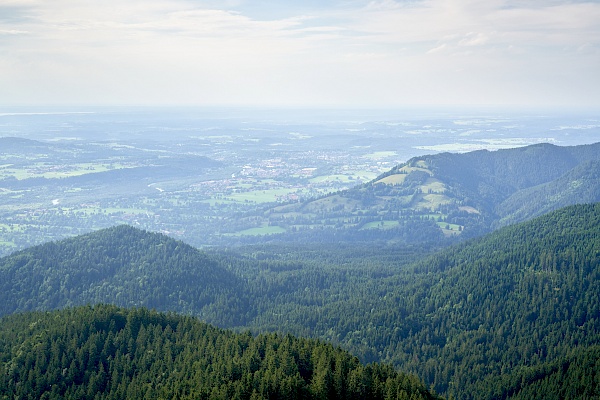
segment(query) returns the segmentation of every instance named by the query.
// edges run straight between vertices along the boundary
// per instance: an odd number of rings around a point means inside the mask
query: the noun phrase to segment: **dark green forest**
[[[0,399],[11,399],[212,399],[435,399],[417,378],[397,372],[392,367],[377,364],[361,365],[357,358],[340,349],[315,340],[294,338],[290,335],[269,334],[256,336],[217,329],[194,318],[154,312],[146,309],[123,309],[112,306],[100,305],[93,307],[81,307],[52,312],[39,312],[11,315],[0,320]]]
[[[167,311],[176,311],[186,314],[200,314],[206,309],[205,319],[211,319],[212,310],[218,310],[219,324],[229,326],[242,324],[237,318],[243,318],[247,302],[245,290],[240,279],[215,260],[188,245],[160,234],[150,233],[127,226],[119,226],[57,242],[51,242],[16,253],[0,260],[0,315],[38,309],[47,310],[90,303],[111,303],[126,307],[141,306]]]
[[[415,372],[440,393],[460,398],[505,398],[505,375],[510,372],[524,379],[528,376],[528,368],[546,368],[548,363],[561,362],[574,351],[582,352],[600,342],[600,204],[569,207],[541,217],[530,222],[501,229],[495,233],[442,251],[411,265],[382,267],[362,276],[345,280],[346,291],[335,289],[335,283],[321,279],[321,290],[330,295],[326,300],[308,290],[294,292],[291,284],[273,307],[277,311],[259,314],[250,326],[256,329],[277,330],[281,325],[300,334],[309,334],[341,344],[365,360],[385,360],[405,370]],[[346,277],[338,271],[338,280]],[[594,376],[593,370],[585,373]]]
[[[194,315],[219,326],[256,334],[274,332],[321,339],[348,350],[363,362],[384,362],[423,379],[426,386],[447,397],[463,399],[541,398],[587,398],[599,396],[600,372],[597,357],[600,336],[600,203],[567,207],[522,224],[506,227],[486,236],[444,249],[420,246],[300,245],[263,245],[203,252],[165,236],[121,226],[19,252],[0,260],[0,305],[3,314],[33,310],[45,310],[92,303],[110,303],[126,307],[141,306]]]

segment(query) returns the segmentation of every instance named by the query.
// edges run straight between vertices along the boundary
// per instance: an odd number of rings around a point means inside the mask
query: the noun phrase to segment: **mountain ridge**
[[[593,176],[587,176],[586,184],[591,185],[582,198],[582,188],[578,191],[570,190],[563,180],[569,179],[576,180],[578,175],[586,177],[586,168],[596,171],[600,160],[600,143],[566,147],[544,143],[518,148],[493,151],[482,150],[465,153],[443,153],[415,157],[361,186],[300,203],[293,203],[267,209],[259,223],[280,227],[287,233],[271,236],[272,240],[310,240],[311,233],[316,241],[331,240],[361,241],[377,239],[409,243],[473,237],[489,232],[499,226],[524,221],[564,206],[581,203],[600,201],[600,182]],[[552,198],[546,200],[543,188],[533,189],[546,184]],[[532,202],[526,196],[533,193],[538,197],[539,202]],[[428,232],[420,236],[418,232]]]

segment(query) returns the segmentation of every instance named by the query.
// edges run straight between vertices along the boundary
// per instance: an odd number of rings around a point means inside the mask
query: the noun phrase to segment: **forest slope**
[[[317,341],[272,334],[255,337],[217,329],[190,317],[162,314],[141,309],[120,309],[113,306],[96,306],[70,309],[48,313],[30,313],[6,317],[0,320],[0,398],[39,399],[140,399],[144,398],[213,399],[434,399],[419,380],[412,376],[399,373],[389,366],[360,364],[358,359],[341,350]]]
[[[447,361],[437,366],[429,362],[414,363],[429,381],[438,379],[449,372],[453,379],[441,378],[477,399],[482,388],[474,381],[523,366],[529,367],[549,362],[566,356],[574,349],[600,344],[600,203],[590,205],[572,206],[546,215],[527,223],[509,227],[473,243],[451,249],[420,263],[415,272],[423,274],[431,274],[421,293],[415,296],[412,311],[422,310],[423,328],[418,336],[425,337],[430,347],[427,352],[433,359],[436,355]]]
[[[241,324],[235,317],[243,318],[245,304],[244,293],[239,279],[217,262],[195,248],[161,234],[151,233],[123,225],[72,238],[33,247],[0,259],[0,315],[31,310],[47,310],[83,304],[107,302],[122,306],[142,306],[185,313],[191,313],[218,320],[221,325]]]
[[[291,289],[280,295],[278,303],[269,303],[267,298],[254,300],[266,310],[247,325],[257,330],[280,330],[284,327],[297,333],[308,334],[338,343],[366,360],[385,360],[404,370],[415,372],[439,393],[461,399],[497,398],[498,393],[516,393],[514,382],[524,387],[543,371],[556,371],[556,365],[567,365],[573,351],[583,355],[588,347],[600,345],[600,203],[571,206],[442,251],[409,267],[398,267],[395,271],[382,267],[378,276],[374,269],[368,275],[344,281],[345,291],[321,284],[328,297],[323,299],[309,285],[302,294]],[[573,363],[573,368],[586,376],[576,389],[582,394],[594,388],[595,369],[584,370]],[[291,273],[280,272],[280,281]],[[555,384],[563,378],[554,374]],[[318,282],[328,282],[317,274]],[[340,271],[332,268],[331,275]]]
[[[518,191],[502,202],[496,208],[499,219],[498,225],[507,225],[526,220],[575,203],[591,203],[600,200],[600,160],[585,161],[553,181]]]

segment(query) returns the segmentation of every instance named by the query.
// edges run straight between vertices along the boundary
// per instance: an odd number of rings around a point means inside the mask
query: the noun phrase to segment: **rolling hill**
[[[223,325],[241,324],[235,316],[243,317],[246,304],[245,293],[240,280],[216,261],[190,246],[161,234],[151,233],[123,225],[60,241],[33,247],[0,259],[0,315],[33,310],[48,310],[91,303],[110,303],[126,307],[138,306],[189,313],[215,319]]]
[[[380,176],[367,184],[310,201],[279,206],[267,210],[259,222],[287,230],[285,235],[272,236],[274,240],[333,241],[357,241],[384,240],[411,243],[430,241],[439,242],[445,238],[478,236],[500,226],[524,221],[567,205],[600,201],[600,187],[598,179],[598,164],[600,160],[600,142],[592,145],[566,147],[544,144],[491,152],[484,150],[461,154],[445,153],[416,157]]]

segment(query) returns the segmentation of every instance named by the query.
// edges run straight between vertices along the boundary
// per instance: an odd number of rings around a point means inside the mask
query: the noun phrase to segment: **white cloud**
[[[180,103],[376,105],[463,103],[571,103],[600,105],[600,7],[597,2],[489,0],[484,2],[475,0],[372,1],[358,7],[356,2],[342,2],[338,8],[318,7],[275,17],[251,17],[246,11],[252,2],[208,2],[181,0],[115,1],[92,2],[72,0],[39,1],[29,0],[4,0],[0,22],[0,86],[9,88],[0,95],[0,103],[68,102],[105,103]]]
[[[446,49],[447,45],[446,43],[443,43],[427,51],[427,54],[431,54],[442,51],[442,50]]]
[[[0,29],[0,35],[21,35],[30,33],[28,31],[11,29],[7,30]]]
[[[460,40],[458,44],[461,46],[480,46],[485,44],[488,42],[489,38],[488,36],[482,33],[479,33],[469,32],[464,38]]]

